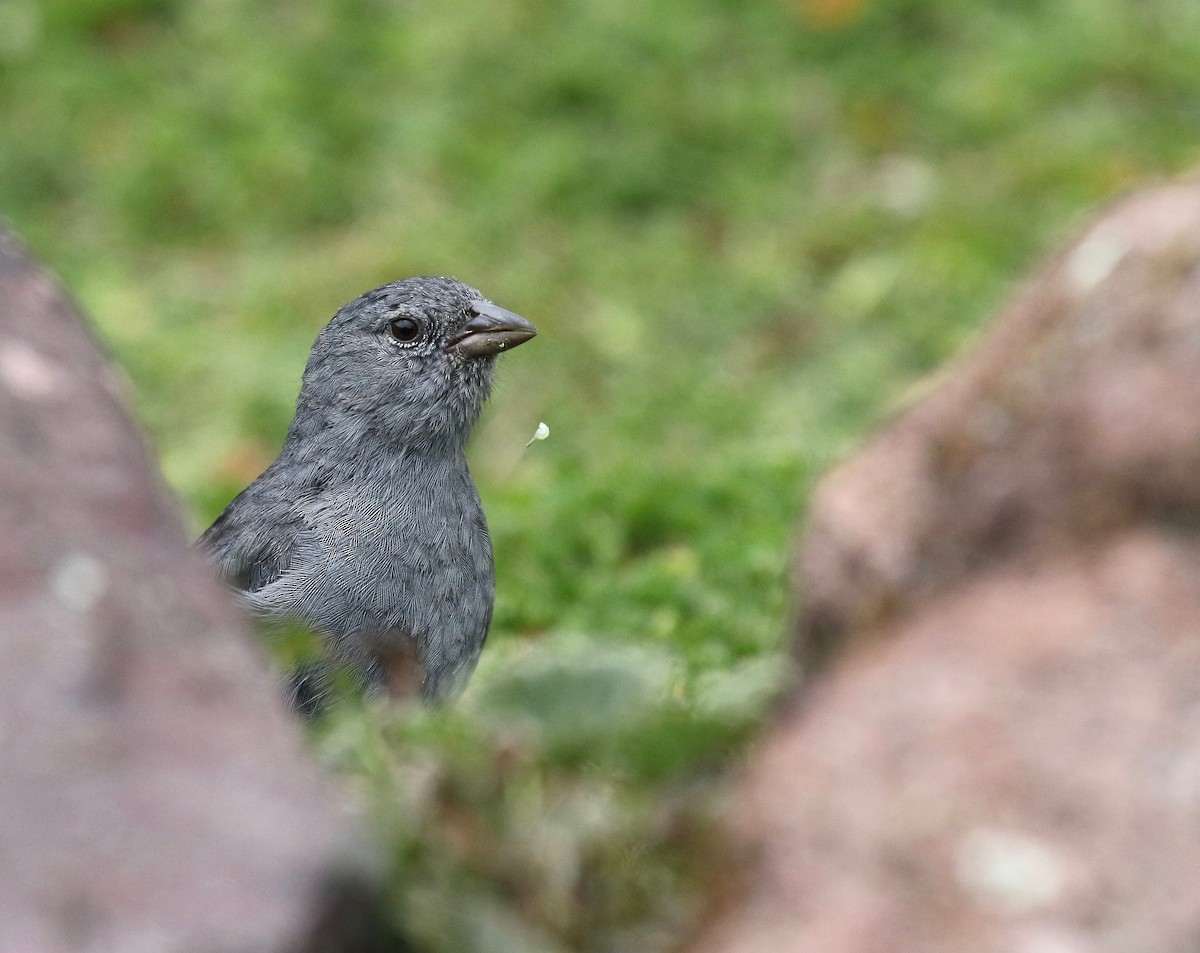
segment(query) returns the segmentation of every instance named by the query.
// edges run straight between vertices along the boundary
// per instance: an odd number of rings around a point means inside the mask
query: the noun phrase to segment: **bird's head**
[[[456,280],[443,277],[418,277],[397,281],[364,294],[343,307],[317,337],[304,374],[293,431],[299,437],[308,429],[334,426],[348,434],[370,432],[391,440],[414,444],[464,441],[490,392],[496,355],[532,339],[537,330],[520,316],[491,304],[476,290]]]

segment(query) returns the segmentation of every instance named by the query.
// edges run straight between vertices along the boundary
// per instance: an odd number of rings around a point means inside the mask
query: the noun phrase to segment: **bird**
[[[464,688],[483,649],[493,613],[495,590],[492,548],[484,512],[467,463],[466,443],[492,388],[496,357],[536,336],[536,328],[525,319],[490,302],[477,290],[450,277],[421,276],[395,281],[365,293],[342,307],[317,336],[303,374],[294,416],[278,457],[224,509],[197,543],[251,615],[271,623],[298,623],[320,634],[323,658],[293,674],[291,704],[308,716],[323,709],[332,670],[345,669],[370,693],[411,696],[436,704],[453,700]]]

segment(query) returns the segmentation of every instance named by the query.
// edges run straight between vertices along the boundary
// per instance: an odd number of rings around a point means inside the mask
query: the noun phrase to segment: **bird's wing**
[[[250,594],[276,581],[289,566],[292,552],[301,525],[292,509],[280,500],[269,501],[255,484],[236,497],[200,538],[197,545],[208,553],[219,575],[228,584]]]

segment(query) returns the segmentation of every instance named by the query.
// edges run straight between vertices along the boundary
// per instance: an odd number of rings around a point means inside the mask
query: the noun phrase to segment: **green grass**
[[[471,451],[496,543],[499,594],[493,633],[476,679],[456,710],[431,714],[350,706],[314,731],[314,750],[370,801],[395,862],[393,902],[409,936],[428,951],[659,950],[685,927],[712,880],[709,827],[726,776],[781,680],[787,556],[809,487],[878,423],[914,381],[963,348],[1024,268],[1098,203],[1135,185],[1186,170],[1200,157],[1200,6],[1192,0],[883,0],[507,2],[2,0],[0,21],[0,208],[73,288],[135,384],[140,410],[194,529],[202,528],[279,448],[307,350],[317,330],[341,303],[368,287],[415,272],[453,273],[539,325],[541,337],[505,359],[501,383]],[[550,440],[523,447],[540,419],[551,425]]]

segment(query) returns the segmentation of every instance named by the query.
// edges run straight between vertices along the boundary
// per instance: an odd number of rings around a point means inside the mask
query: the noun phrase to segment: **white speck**
[[[547,439],[550,433],[548,425],[544,422],[539,422],[539,424],[530,440],[527,442],[526,447],[530,446],[533,442]]]
[[[929,164],[917,157],[906,155],[887,155],[880,162],[877,174],[878,202],[885,210],[904,218],[914,218],[926,209],[935,191],[937,183],[935,172]]]
[[[63,375],[58,367],[36,350],[22,341],[8,340],[0,344],[0,382],[19,398],[30,400],[42,399],[49,396],[57,390],[63,381]]]
[[[1039,840],[1016,832],[978,828],[967,833],[957,845],[955,857],[955,874],[960,885],[982,906],[998,914],[1017,915],[1027,914],[1050,905],[1061,896],[1066,882],[1066,872],[1061,858],[1054,850]]]
[[[1068,277],[1079,292],[1088,292],[1108,277],[1130,250],[1129,243],[1124,239],[1107,231],[1099,230],[1084,239],[1069,256],[1066,262],[1066,269]]]
[[[97,559],[84,554],[76,553],[68,556],[59,563],[51,582],[51,588],[56,600],[75,612],[87,612],[107,589],[107,573]]]

